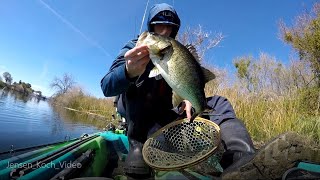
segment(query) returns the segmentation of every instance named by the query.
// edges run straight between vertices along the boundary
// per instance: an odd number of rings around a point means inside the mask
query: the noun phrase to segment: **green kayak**
[[[28,179],[86,179],[96,177],[96,179],[105,179],[109,178],[114,179],[127,179],[127,177],[119,171],[125,160],[129,149],[128,137],[121,131],[104,131],[77,139],[49,145],[18,155],[10,157],[0,161],[0,180],[4,180],[17,179],[21,180]],[[198,173],[188,169],[180,171],[155,171],[153,179],[212,179],[211,176]]]

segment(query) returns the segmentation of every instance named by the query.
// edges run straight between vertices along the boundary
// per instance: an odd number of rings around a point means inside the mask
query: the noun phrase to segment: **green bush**
[[[297,97],[299,100],[299,110],[302,111],[307,114],[314,115],[319,115],[320,111],[320,88],[314,87],[312,88],[304,88],[298,91],[298,97]]]

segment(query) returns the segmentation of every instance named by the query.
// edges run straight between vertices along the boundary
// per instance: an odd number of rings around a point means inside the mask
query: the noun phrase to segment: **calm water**
[[[33,146],[62,141],[66,138],[75,138],[79,137],[84,133],[93,133],[99,131],[99,129],[86,120],[75,119],[54,111],[52,107],[45,101],[40,100],[40,101],[35,98],[27,98],[15,93],[0,90],[0,152],[6,151],[10,150],[11,145],[13,145],[14,149]]]

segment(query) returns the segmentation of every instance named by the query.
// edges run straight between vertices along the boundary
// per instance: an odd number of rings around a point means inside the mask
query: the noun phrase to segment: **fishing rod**
[[[147,0],[147,2],[144,13],[141,24],[139,34],[140,35],[142,30],[142,26],[143,26],[146,14],[147,8],[148,8],[149,0]]]
[[[66,137],[64,141],[60,141],[52,143],[45,144],[34,146],[22,148],[16,149],[15,150],[13,145],[12,144],[10,150],[8,151],[0,152],[0,155],[13,154],[18,152],[32,150],[32,149],[36,149],[44,147],[51,146],[64,143],[66,142],[75,141],[80,139],[83,137],[78,137],[80,138],[68,139]]]
[[[57,150],[39,159],[35,159],[32,161],[27,163],[31,164],[26,167],[18,167],[14,169],[12,169],[10,173],[10,177],[14,178],[23,176],[24,175],[34,170],[39,168],[38,164],[46,164],[53,160],[58,158],[62,156],[66,153],[71,151],[72,150],[89,141],[99,136],[98,134],[94,134],[91,136],[87,136],[82,139],[82,138],[78,141],[67,146]]]

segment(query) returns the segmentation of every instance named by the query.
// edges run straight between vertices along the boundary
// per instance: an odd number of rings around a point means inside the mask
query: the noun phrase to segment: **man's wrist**
[[[131,82],[134,82],[135,81],[137,76],[133,77],[131,77],[128,71],[127,66],[125,66],[125,74],[126,78]]]

